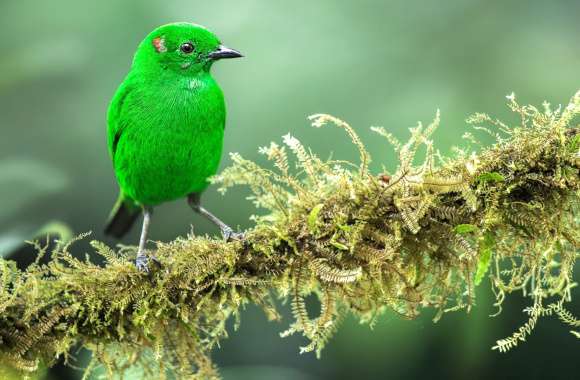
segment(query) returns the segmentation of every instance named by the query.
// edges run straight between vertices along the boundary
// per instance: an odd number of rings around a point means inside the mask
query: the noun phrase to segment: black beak
[[[236,58],[243,57],[243,55],[239,52],[233,49],[228,48],[222,45],[219,45],[217,49],[208,54],[208,58],[215,60],[232,58]]]

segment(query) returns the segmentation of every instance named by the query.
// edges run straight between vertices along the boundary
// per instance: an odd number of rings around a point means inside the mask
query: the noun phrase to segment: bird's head
[[[214,62],[221,59],[243,57],[238,51],[223,46],[219,40],[212,32],[201,26],[189,23],[173,23],[159,27],[149,34],[141,43],[135,55],[133,63],[134,68],[151,72],[159,72],[159,70],[170,71],[187,76],[209,71]]]

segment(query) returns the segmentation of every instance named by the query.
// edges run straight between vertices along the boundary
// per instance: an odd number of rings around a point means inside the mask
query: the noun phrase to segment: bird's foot
[[[149,262],[151,261],[155,263],[156,265],[160,267],[161,265],[160,261],[154,256],[148,256],[143,253],[141,253],[136,256],[135,264],[137,268],[140,272],[146,273],[150,273]]]
[[[221,228],[221,232],[223,237],[225,241],[235,241],[233,240],[241,241],[245,239],[245,234],[243,233],[238,232],[234,232],[232,228],[228,226],[225,226]]]
[[[149,271],[148,263],[149,259],[145,254],[138,254],[136,258],[135,263],[136,266],[139,271],[144,273],[148,273]]]

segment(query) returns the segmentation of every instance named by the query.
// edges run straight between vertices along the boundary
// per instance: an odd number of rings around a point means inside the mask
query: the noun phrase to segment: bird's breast
[[[193,89],[186,87],[192,82],[186,82],[187,86],[177,86],[168,83],[156,90],[156,96],[144,95],[135,105],[139,110],[139,115],[132,119],[136,122],[123,133],[115,159],[116,172],[121,174],[119,181],[126,192],[135,199],[145,204],[155,204],[168,200],[180,198],[191,192],[201,191],[208,185],[207,178],[215,174],[219,165],[222,150],[225,119],[225,106],[221,90],[216,86],[209,86],[205,83],[195,83]]]

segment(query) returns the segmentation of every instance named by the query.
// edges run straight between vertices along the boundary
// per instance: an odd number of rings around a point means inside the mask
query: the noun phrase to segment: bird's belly
[[[208,178],[217,172],[221,155],[223,142],[223,125],[199,131],[194,128],[169,127],[151,128],[145,131],[141,130],[127,131],[119,143],[118,150],[115,159],[115,167],[120,186],[125,194],[143,205],[154,205],[183,197],[190,193],[203,191],[208,185]]]

